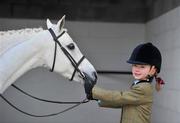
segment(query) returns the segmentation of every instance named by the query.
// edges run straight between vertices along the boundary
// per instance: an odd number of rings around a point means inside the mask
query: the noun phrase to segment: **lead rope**
[[[81,101],[79,104],[76,104],[66,109],[56,113],[54,113],[43,115],[35,115],[24,111],[20,109],[14,105],[9,101],[2,95],[0,93],[1,98],[12,107],[16,110],[26,115],[33,117],[49,117],[58,115],[68,111],[80,105],[81,103],[82,105]],[[86,101],[86,100],[87,99],[83,100]]]
[[[34,99],[41,101],[50,103],[63,104],[80,104],[89,102],[90,101],[85,99],[82,101],[77,102],[73,102],[71,101],[72,102],[62,101],[64,102],[60,101],[56,101],[48,100],[36,97],[24,91],[15,85],[13,83],[12,86],[13,87],[22,93]]]
[[[3,100],[16,110],[26,115],[33,117],[49,117],[58,115],[66,112],[72,109],[73,109],[81,104],[86,103],[90,102],[89,101],[88,99],[85,99],[81,101],[77,102],[67,102],[55,101],[43,99],[36,97],[24,91],[18,87],[13,84],[12,83],[12,87],[13,87],[24,94],[34,99],[41,101],[50,103],[63,104],[76,104],[72,106],[61,111],[56,113],[52,113],[44,115],[37,115],[26,112],[22,110],[14,105],[7,99],[1,94],[0,95]]]
[[[85,99],[79,102],[67,102],[55,101],[43,99],[33,96],[30,94],[24,91],[18,87],[13,84],[12,83],[12,87],[13,87],[24,94],[34,99],[41,101],[50,103],[63,104],[76,104],[72,106],[61,111],[56,113],[52,113],[43,115],[37,115],[26,112],[22,110],[14,105],[7,99],[1,94],[0,95],[3,100],[12,107],[16,110],[26,115],[33,117],[49,117],[58,115],[66,112],[72,109],[73,109],[81,104],[86,103],[90,102],[88,101],[90,100]]]

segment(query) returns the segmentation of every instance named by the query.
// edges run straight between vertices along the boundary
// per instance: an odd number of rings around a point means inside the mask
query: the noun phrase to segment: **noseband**
[[[56,61],[57,47],[57,43],[63,52],[67,57],[71,63],[74,68],[74,71],[70,79],[68,80],[72,81],[74,77],[76,72],[79,72],[82,78],[83,78],[85,77],[81,70],[78,68],[79,66],[85,58],[85,56],[82,56],[80,60],[77,62],[75,60],[72,56],[62,45],[58,39],[66,32],[64,31],[58,36],[56,36],[54,32],[50,27],[48,30],[52,36],[55,43],[54,54],[53,64],[51,70],[49,71],[53,72],[54,70],[55,65]]]

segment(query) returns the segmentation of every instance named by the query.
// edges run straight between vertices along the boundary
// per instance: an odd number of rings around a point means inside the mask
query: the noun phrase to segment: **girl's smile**
[[[151,69],[151,66],[149,65],[145,65],[133,64],[132,67],[132,72],[135,79],[140,80],[146,80],[149,73]]]

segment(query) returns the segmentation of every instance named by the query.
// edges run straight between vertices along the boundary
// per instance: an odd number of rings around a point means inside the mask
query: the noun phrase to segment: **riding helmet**
[[[151,43],[149,42],[147,43],[141,44],[136,47],[133,51],[129,59],[130,60],[127,60],[128,63],[133,64],[144,64],[153,65],[157,68],[157,72],[159,73],[161,68],[162,58],[161,54],[158,48]]]

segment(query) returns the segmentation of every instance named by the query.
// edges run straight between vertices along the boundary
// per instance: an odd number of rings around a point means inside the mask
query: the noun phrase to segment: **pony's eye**
[[[69,43],[71,44],[67,45],[68,49],[72,50],[75,49],[75,45],[73,43]]]

